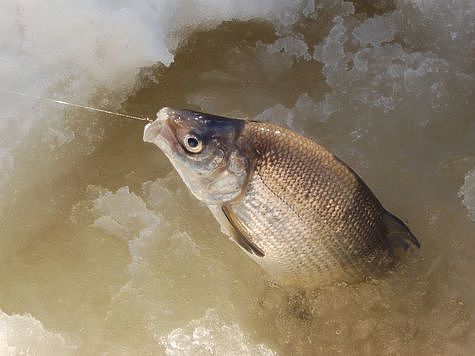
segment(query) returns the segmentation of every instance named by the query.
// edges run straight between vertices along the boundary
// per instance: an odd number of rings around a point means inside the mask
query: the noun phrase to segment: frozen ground
[[[0,105],[0,355],[119,355],[142,354],[192,355],[207,354],[259,355],[286,354],[365,354],[472,355],[475,351],[475,289],[473,285],[475,239],[475,2],[471,1],[327,1],[203,1],[193,6],[187,1],[150,0],[139,3],[130,1],[83,2],[7,0],[0,3],[0,89],[24,91],[151,117],[163,106],[185,107],[226,115],[255,118],[279,123],[316,139],[352,166],[364,179],[387,208],[406,220],[423,245],[409,256],[402,267],[380,280],[350,286],[338,285],[312,291],[284,290],[267,280],[265,274],[232,243],[222,236],[210,213],[190,196],[162,154],[141,141],[143,124],[110,120],[101,115],[48,105],[1,93]]]

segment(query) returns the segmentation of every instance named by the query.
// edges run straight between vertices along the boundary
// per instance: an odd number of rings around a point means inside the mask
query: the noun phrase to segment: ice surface
[[[37,95],[53,96],[86,105],[94,97],[105,97],[112,89],[115,94],[108,106],[114,109],[131,89],[139,68],[158,62],[169,64],[173,61],[173,52],[185,34],[196,28],[210,28],[224,20],[269,17],[272,21],[289,26],[298,21],[301,1],[290,3],[282,0],[246,1],[242,2],[208,0],[194,5],[187,1],[147,1],[138,6],[132,1],[122,1],[120,6],[111,2],[94,3],[90,2],[80,2],[66,6],[55,0],[36,2],[19,3],[15,0],[7,0],[0,3],[0,27],[2,50],[0,58],[0,75],[2,79],[2,88]],[[61,120],[61,113],[64,108],[48,105],[45,113],[38,112],[36,101],[2,93],[0,117],[10,131],[15,130],[19,132],[3,139],[0,147],[12,151],[31,131],[32,124],[46,116],[41,126],[55,125],[54,120]],[[66,130],[60,135],[53,127],[49,131],[52,147],[69,142],[75,137]]]
[[[269,52],[274,53],[282,51],[287,54],[291,56],[295,56],[297,58],[302,58],[308,60],[311,58],[308,46],[304,40],[304,38],[300,33],[295,35],[291,35],[284,37],[280,38],[272,44],[267,47]]]
[[[396,26],[397,22],[396,22],[388,15],[384,16],[377,16],[368,19],[355,28],[352,33],[353,37],[359,41],[361,45],[365,45],[370,44],[374,46],[386,42],[392,41],[394,37],[398,30]]]
[[[160,218],[147,209],[145,204],[142,199],[130,192],[128,187],[122,187],[114,193],[107,191],[102,194],[94,201],[93,212],[97,217],[92,225],[101,229],[105,232],[123,239],[128,240],[138,235],[146,234],[145,230],[151,230],[156,229],[160,222]],[[94,187],[88,187],[89,190],[101,190]]]
[[[412,13],[414,9],[402,7],[385,15],[371,17],[356,25],[352,19],[336,15],[333,20],[333,26],[324,40],[315,47],[314,58],[324,64],[323,72],[329,85],[333,88],[335,97],[345,100],[356,100],[379,109],[385,113],[393,111],[401,101],[407,102],[408,96],[417,96],[428,109],[443,110],[448,88],[457,73],[468,74],[468,78],[459,84],[472,86],[473,77],[467,73],[467,66],[451,67],[446,59],[453,55],[450,51],[445,52],[424,50],[409,50],[393,39],[401,27],[401,23],[414,20],[416,15]],[[362,46],[356,48],[350,44],[349,37],[350,33]],[[465,31],[473,34],[473,26],[465,23]],[[428,122],[420,118],[420,124],[424,125]],[[474,14],[468,11],[465,16],[470,17]],[[466,47],[457,49],[464,53]]]
[[[311,291],[285,290],[276,285],[222,233],[207,209],[190,195],[159,150],[141,142],[142,124],[108,120],[100,115],[59,108],[0,94],[0,271],[0,310],[0,353],[104,355],[225,353],[250,354],[472,354],[475,349],[473,271],[475,242],[473,238],[475,125],[473,120],[475,5],[472,1],[293,1],[283,0],[245,1],[131,1],[79,2],[65,6],[64,2],[49,0],[39,2],[6,0],[0,3],[0,73],[3,87],[153,117],[162,106],[190,107],[219,114],[265,120],[285,125],[323,144],[357,171],[389,210],[405,220],[422,243],[423,248],[382,279],[354,285],[338,285]]]
[[[252,344],[237,324],[227,324],[221,320],[214,310],[209,309],[203,318],[190,321],[185,327],[175,329],[166,336],[159,340],[165,347],[165,353],[170,356],[179,355],[207,355],[211,354],[242,355],[255,355],[270,356],[276,354],[270,349],[262,344]]]
[[[55,333],[47,330],[43,327],[42,323],[30,315],[8,315],[0,310],[0,354],[5,356],[28,355],[36,355],[40,356],[55,355],[74,355],[78,345],[59,333]]]
[[[464,184],[460,189],[458,195],[463,198],[462,202],[468,211],[468,215],[471,220],[475,222],[475,169],[474,169],[466,173],[464,180]]]
[[[306,93],[302,93],[297,99],[294,106],[291,108],[287,108],[280,104],[274,106],[265,110],[253,118],[259,121],[271,122],[291,128],[296,131],[304,133],[305,128],[316,123],[322,123],[328,120],[331,115],[339,110],[339,106],[338,99],[330,94],[325,94],[324,99],[318,102],[317,102]]]
[[[340,66],[345,55],[343,44],[347,41],[346,31],[346,27],[343,25],[344,21],[342,17],[336,16],[333,21],[334,25],[325,39],[322,44],[316,46],[314,53],[314,58],[324,63],[328,67],[332,68]]]

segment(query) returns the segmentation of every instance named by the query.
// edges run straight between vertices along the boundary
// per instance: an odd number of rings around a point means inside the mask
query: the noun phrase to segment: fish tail
[[[389,242],[393,250],[398,250],[402,248],[406,250],[410,247],[409,243],[411,243],[420,249],[420,244],[416,237],[412,233],[406,225],[398,218],[392,214],[386,211],[383,217],[383,222],[385,226],[386,230],[386,235]]]

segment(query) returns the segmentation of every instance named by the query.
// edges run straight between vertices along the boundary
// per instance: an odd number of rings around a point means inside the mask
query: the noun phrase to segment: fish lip
[[[168,107],[163,107],[157,114],[157,118],[152,122],[146,125],[144,129],[143,139],[145,143],[146,142],[154,144],[164,151],[167,151],[176,146],[177,142],[172,130],[169,125],[169,118],[176,113],[176,110]]]
[[[159,110],[157,114],[157,118],[153,121],[145,126],[144,131],[143,138],[144,142],[155,143],[157,138],[161,135],[164,130],[164,127],[168,126],[167,124],[168,118],[176,112],[173,108],[165,107]]]

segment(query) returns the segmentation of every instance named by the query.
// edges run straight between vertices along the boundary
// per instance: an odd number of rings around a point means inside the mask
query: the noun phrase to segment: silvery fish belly
[[[363,181],[345,164],[320,145],[287,129],[272,124],[227,118],[192,111],[164,108],[158,112],[156,121],[147,125],[144,132],[144,141],[154,143],[164,152],[194,196],[205,203],[219,222],[223,231],[278,282],[287,285],[312,286],[341,281],[353,282],[381,274],[394,265],[411,243],[419,247],[419,243],[403,222],[385,210]]]

